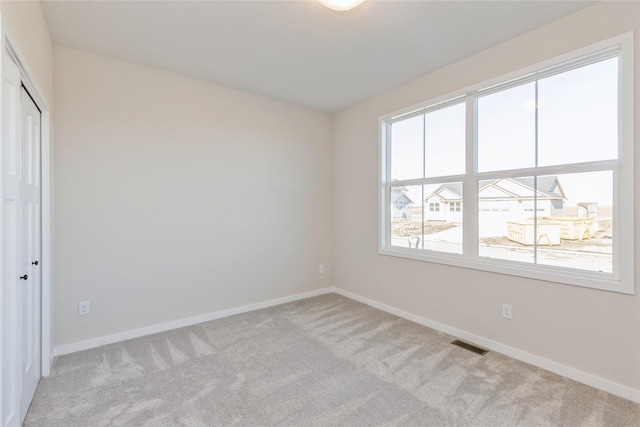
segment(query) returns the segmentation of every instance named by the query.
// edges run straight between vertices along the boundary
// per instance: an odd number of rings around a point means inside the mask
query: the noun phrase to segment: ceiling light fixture
[[[318,0],[320,3],[329,8],[338,11],[344,11],[352,9],[356,7],[366,0]]]

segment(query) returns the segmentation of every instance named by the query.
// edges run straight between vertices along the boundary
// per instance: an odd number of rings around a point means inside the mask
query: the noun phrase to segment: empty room
[[[640,112],[640,1],[397,1],[371,0],[225,1],[0,1],[1,48],[0,173],[1,202],[0,289],[1,426],[630,426],[640,426],[640,334],[638,182]]]

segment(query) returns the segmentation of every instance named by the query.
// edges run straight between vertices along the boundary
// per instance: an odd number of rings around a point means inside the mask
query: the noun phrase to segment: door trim
[[[53,249],[52,243],[53,193],[53,144],[51,132],[51,114],[49,101],[43,96],[43,92],[37,83],[32,78],[28,68],[20,58],[24,57],[6,32],[0,16],[1,42],[1,51],[14,61],[21,73],[22,82],[37,106],[41,111],[41,243],[42,273],[41,292],[41,358],[41,373],[43,377],[49,377],[54,357],[53,350]],[[0,198],[0,218],[3,212],[2,205],[2,198]],[[2,322],[2,316],[0,316],[0,327]],[[0,249],[0,264],[2,261]],[[0,248],[2,244],[0,238]]]

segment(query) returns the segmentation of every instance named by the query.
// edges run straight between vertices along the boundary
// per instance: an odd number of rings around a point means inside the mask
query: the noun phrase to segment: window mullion
[[[511,178],[515,177],[539,175],[541,176],[546,175],[562,174],[567,172],[567,168],[569,165],[573,173],[613,170],[619,166],[620,160],[616,159],[608,160],[596,161],[572,164],[568,165],[566,164],[547,166],[533,167],[517,169],[490,171],[478,173],[476,177],[480,180],[495,178]]]
[[[463,179],[463,201],[462,205],[463,225],[463,256],[476,258],[478,255],[478,188],[476,176],[477,164],[477,102],[475,96],[469,96],[466,100],[466,135],[465,158],[465,175]]]
[[[424,243],[425,237],[424,233],[425,227],[425,203],[424,184],[420,186],[421,190],[420,192],[421,196],[420,200],[421,210],[421,226],[420,245],[420,249],[425,249]],[[426,143],[426,114],[422,114],[422,153],[423,173],[422,175],[424,179],[427,175],[426,174],[426,162],[427,158]]]
[[[535,82],[535,90],[534,131],[534,163],[536,170],[539,165],[539,95],[539,90],[538,79]],[[534,201],[533,210],[534,226],[533,230],[534,244],[534,264],[538,264],[538,172],[533,176],[534,194]]]
[[[453,175],[451,176],[445,176],[424,178],[414,179],[400,180],[390,181],[390,186],[396,187],[397,186],[404,186],[421,185],[449,183],[456,182],[460,182],[464,180],[465,176],[463,175]]]

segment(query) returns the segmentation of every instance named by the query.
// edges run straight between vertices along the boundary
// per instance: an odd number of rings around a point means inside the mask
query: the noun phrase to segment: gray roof
[[[544,176],[537,178],[538,192],[543,194],[546,198],[553,199],[557,199],[566,200],[565,196],[557,176]],[[526,177],[524,178],[506,178],[482,180],[479,181],[479,189],[481,190],[487,186],[495,184],[504,179],[506,179],[524,186],[529,191],[534,191],[534,177]],[[462,183],[457,182],[455,183],[446,183],[441,185],[434,191],[425,198],[425,200],[434,195],[438,194],[444,190],[447,190],[457,195],[459,199],[462,199]],[[529,196],[516,197],[518,198],[527,199]],[[498,184],[496,188],[501,188]],[[503,191],[509,191],[505,189]]]

